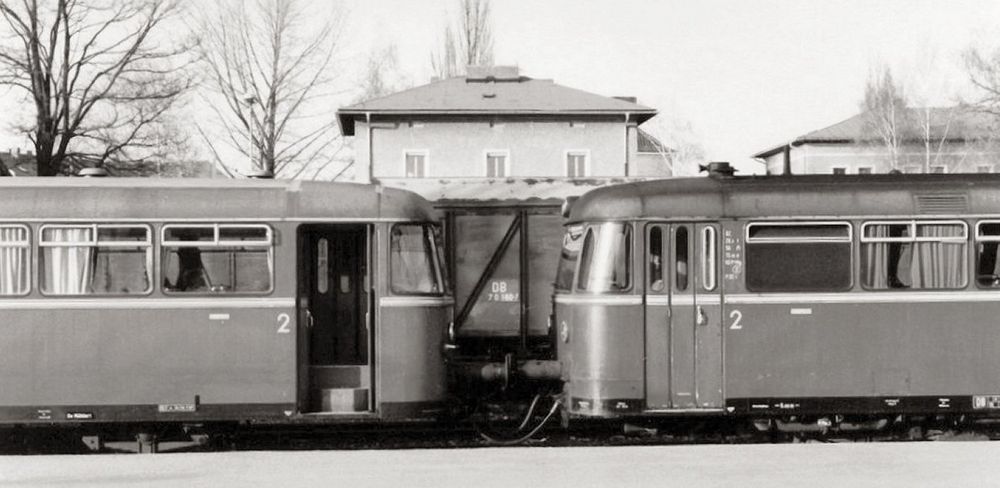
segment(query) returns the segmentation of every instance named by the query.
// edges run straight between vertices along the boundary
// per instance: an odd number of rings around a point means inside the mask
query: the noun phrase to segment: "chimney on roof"
[[[637,104],[637,97],[633,96],[615,96],[612,98],[616,99],[635,104],[636,102]]]
[[[521,77],[517,66],[477,66],[471,65],[466,67],[466,82],[501,82],[520,81]]]

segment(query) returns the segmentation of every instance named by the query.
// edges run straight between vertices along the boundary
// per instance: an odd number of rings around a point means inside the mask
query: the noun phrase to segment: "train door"
[[[721,302],[718,281],[718,225],[703,223],[682,223],[673,225],[653,224],[646,229],[646,383],[647,409],[665,409],[720,408],[722,403],[722,339]]]
[[[300,287],[305,313],[306,331],[304,335],[308,368],[305,380],[306,410],[313,412],[346,413],[370,412],[372,403],[372,337],[370,323],[370,268],[371,229],[364,225],[318,225],[305,227],[300,236],[303,261],[300,271]]]

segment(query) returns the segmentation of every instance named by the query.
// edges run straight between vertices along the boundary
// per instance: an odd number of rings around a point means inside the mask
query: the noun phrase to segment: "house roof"
[[[637,130],[637,153],[644,153],[667,154],[674,152],[674,150],[666,145],[653,135],[641,129]]]
[[[557,84],[551,80],[530,78],[525,76],[503,77],[486,76],[482,77],[460,76],[433,82],[406,90],[341,108],[337,113],[342,134],[354,135],[355,119],[367,115],[592,115],[607,115],[628,114],[640,124],[657,114],[655,109],[619,98],[603,96]]]
[[[991,114],[973,111],[962,107],[926,107],[907,108],[906,121],[923,121],[926,114],[930,123],[930,138],[934,140],[962,141],[979,139],[990,136],[997,121]],[[835,124],[798,136],[790,142],[771,147],[753,155],[754,158],[765,158],[781,152],[788,146],[798,146],[811,143],[822,144],[869,142],[878,140],[879,136],[870,130],[867,120],[867,112],[863,112]],[[922,131],[912,127],[903,137],[908,141],[922,140]]]

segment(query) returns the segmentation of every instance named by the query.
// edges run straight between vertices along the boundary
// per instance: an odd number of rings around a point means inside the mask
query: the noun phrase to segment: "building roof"
[[[942,218],[965,214],[995,214],[1000,212],[1000,199],[995,198],[1000,189],[1000,174],[874,174],[870,175],[793,175],[678,178],[631,183],[596,189],[582,196],[572,207],[568,222],[621,220],[626,219],[678,219],[689,221],[693,219],[751,218],[846,219],[856,216],[898,218],[920,215]]]
[[[674,152],[674,150],[666,145],[653,135],[641,129],[637,130],[637,153],[669,154]]]
[[[580,195],[597,188],[624,183],[648,180],[641,177],[615,177],[611,178],[496,178],[489,179],[479,178],[380,178],[381,184],[414,192],[433,202],[437,206],[452,204],[461,205],[474,202],[480,206],[498,206],[531,203],[560,205],[564,199]]]
[[[975,140],[991,136],[997,122],[993,115],[974,111],[961,107],[927,107],[930,123],[930,138],[934,140],[961,141]],[[863,112],[835,124],[798,136],[790,142],[771,147],[753,155],[754,158],[765,158],[781,152],[788,146],[792,147],[807,144],[847,144],[877,141],[879,136],[871,131],[867,119],[867,112]],[[904,140],[913,141],[922,140],[921,122],[925,116],[924,108],[917,107],[907,109],[905,120],[909,120],[912,126],[905,134]]]
[[[531,78],[510,73],[510,67],[499,67],[505,75],[496,76],[490,71],[436,81],[392,94],[341,108],[337,113],[342,134],[353,135],[355,120],[368,114],[377,115],[619,115],[629,114],[632,119],[641,124],[656,114],[655,109],[625,99],[599,95],[557,84],[551,80]]]

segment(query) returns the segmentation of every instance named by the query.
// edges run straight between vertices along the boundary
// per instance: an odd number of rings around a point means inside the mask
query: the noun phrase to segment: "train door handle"
[[[706,326],[708,323],[708,319],[706,314],[702,306],[697,306],[697,316],[696,321],[697,325],[702,326]]]
[[[314,325],[314,319],[313,314],[309,311],[307,309],[306,313],[307,321],[307,327],[311,329]]]

